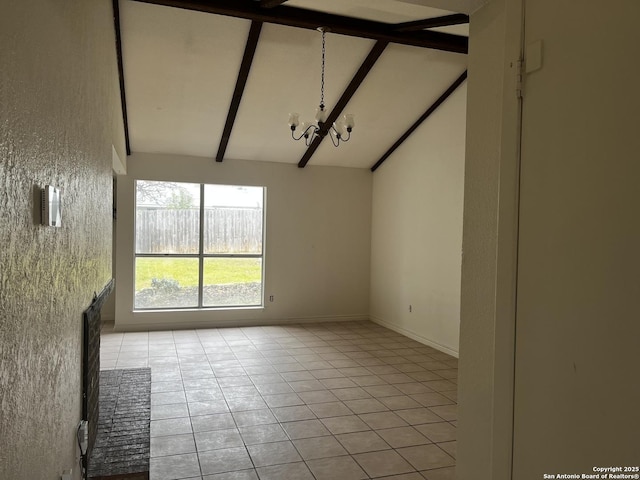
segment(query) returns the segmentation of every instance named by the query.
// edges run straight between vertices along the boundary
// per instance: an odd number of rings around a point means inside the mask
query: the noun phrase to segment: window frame
[[[162,180],[135,179],[134,184],[134,239],[133,286],[133,310],[141,312],[157,311],[188,310],[254,309],[264,308],[265,254],[266,226],[266,186],[226,184],[217,184],[193,182],[178,182]],[[198,237],[199,247],[197,253],[137,253],[137,217],[138,201],[137,190],[138,182],[181,183],[199,185],[200,200],[199,205],[199,232]],[[205,188],[207,186],[229,186],[255,188],[262,188],[262,202],[261,229],[262,237],[260,253],[204,253],[205,217]],[[198,301],[197,306],[145,307],[136,307],[136,263],[138,258],[191,258],[198,259]],[[260,304],[204,306],[204,264],[206,258],[255,258],[261,260],[260,297]]]

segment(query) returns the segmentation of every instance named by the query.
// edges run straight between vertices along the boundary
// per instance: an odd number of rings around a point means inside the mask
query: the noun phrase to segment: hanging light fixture
[[[328,133],[335,147],[338,147],[341,142],[347,142],[351,137],[351,133],[355,125],[353,114],[346,114],[326,130],[323,128],[327,118],[324,101],[325,53],[325,37],[327,28],[323,27],[317,28],[322,34],[322,52],[321,75],[321,89],[320,102],[319,106],[316,110],[315,121],[309,124],[305,122],[300,124],[298,113],[289,113],[289,123],[293,139],[297,141],[304,139],[306,145],[309,146],[317,136],[326,136]],[[296,137],[296,129],[300,126],[300,135]]]

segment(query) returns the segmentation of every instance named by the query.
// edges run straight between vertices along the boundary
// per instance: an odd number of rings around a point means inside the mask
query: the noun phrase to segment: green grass
[[[180,287],[198,286],[198,259],[188,258],[136,258],[136,292],[150,287],[152,278],[163,279],[171,279],[177,281]],[[262,277],[261,264],[261,259],[251,258],[244,259],[232,258],[205,258],[204,263],[204,285],[239,283],[260,282]]]

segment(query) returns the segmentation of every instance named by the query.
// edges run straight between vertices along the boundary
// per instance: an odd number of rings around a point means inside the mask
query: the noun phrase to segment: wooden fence
[[[175,209],[138,207],[136,215],[136,253],[198,253],[200,209]],[[262,209],[256,208],[211,207],[204,210],[204,253],[262,253]]]

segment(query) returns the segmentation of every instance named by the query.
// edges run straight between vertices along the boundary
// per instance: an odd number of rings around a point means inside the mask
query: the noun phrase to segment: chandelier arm
[[[334,147],[338,147],[340,143],[340,138],[337,134],[337,132],[333,126],[331,126],[328,133],[331,140],[334,146]]]
[[[312,143],[317,135],[318,129],[314,125],[310,125],[309,129],[312,129],[310,133],[310,134],[305,137],[305,143],[308,148]]]
[[[300,136],[298,137],[295,136],[294,130],[292,130],[292,138],[297,141],[302,140],[300,139],[305,138],[305,136],[309,137],[313,137],[314,133],[315,135],[316,127],[313,125],[309,125],[305,130],[301,132]]]

